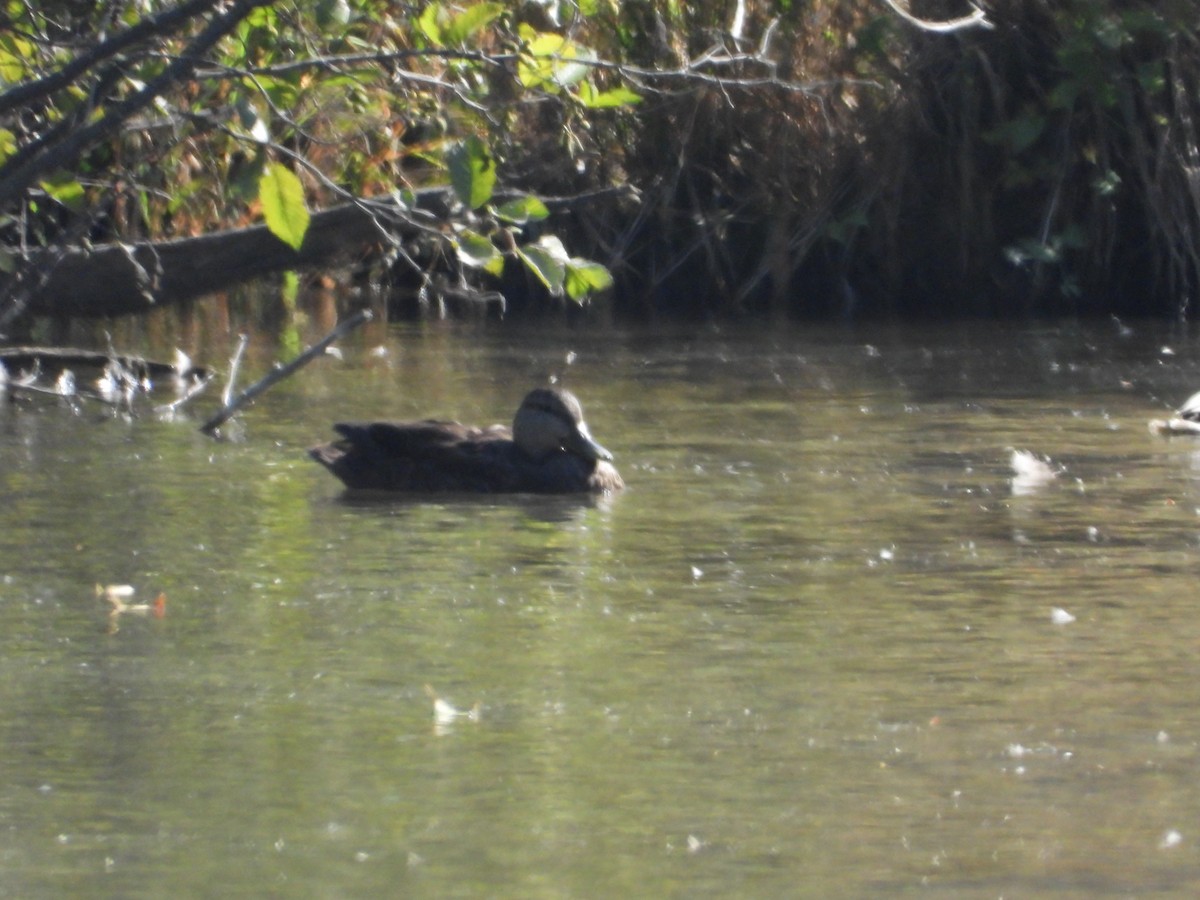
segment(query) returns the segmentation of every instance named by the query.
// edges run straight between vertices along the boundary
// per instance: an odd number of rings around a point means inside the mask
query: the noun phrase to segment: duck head
[[[542,459],[555,452],[566,451],[590,461],[612,461],[613,455],[592,438],[584,420],[581,407],[576,397],[568,390],[556,388],[537,388],[527,394],[515,416],[512,430],[514,442],[521,451],[535,459]]]

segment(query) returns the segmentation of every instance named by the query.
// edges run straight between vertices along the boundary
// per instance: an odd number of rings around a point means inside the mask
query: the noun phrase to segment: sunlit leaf
[[[443,42],[442,29],[439,22],[442,16],[442,9],[439,3],[430,3],[416,20],[417,29],[434,45],[441,45]]]
[[[518,78],[524,87],[557,90],[582,81],[588,74],[591,67],[584,63],[595,61],[596,57],[589,49],[563,36],[547,32],[537,32],[524,25],[520,31],[525,41],[522,54],[518,64]]]
[[[551,255],[560,262],[565,263],[569,261],[569,255],[560,238],[552,234],[547,234],[539,238],[533,246],[537,247]]]
[[[45,192],[55,200],[65,206],[73,210],[81,210],[85,200],[85,191],[83,185],[75,179],[68,177],[62,177],[57,179],[41,181],[40,185]]]
[[[446,156],[452,186],[459,200],[471,209],[478,209],[490,200],[497,177],[494,159],[486,145],[477,136],[470,136],[452,148]]]
[[[516,249],[516,253],[553,296],[560,296],[563,292],[568,257],[559,239],[552,236],[545,236],[535,244]]]
[[[10,85],[19,83],[26,72],[25,67],[17,57],[0,46],[0,84]]]
[[[305,203],[303,187],[298,177],[285,167],[277,163],[272,163],[267,167],[259,181],[259,198],[261,202],[265,221],[271,233],[294,249],[299,250],[308,227],[310,217]]]
[[[273,31],[278,28],[278,16],[275,10],[268,6],[259,6],[250,12],[245,19],[246,24],[254,28],[261,28]]]
[[[485,236],[469,230],[464,230],[459,234],[455,245],[458,257],[463,264],[473,268],[481,269],[497,276],[502,273],[504,264],[503,254],[495,247],[490,239]]]
[[[612,275],[605,266],[586,259],[573,259],[566,265],[565,288],[568,296],[577,302],[581,302],[591,295],[611,288],[613,281]]]
[[[585,80],[579,83],[577,96],[579,100],[585,107],[593,109],[626,107],[639,103],[642,99],[641,95],[625,87],[619,87],[603,92],[598,91],[590,81]]]
[[[504,9],[503,4],[492,2],[483,2],[470,7],[454,17],[442,31],[443,41],[448,44],[461,44],[484,28],[500,15]]]
[[[535,196],[527,195],[506,202],[495,208],[496,217],[509,223],[520,224],[544,220],[549,216],[549,211],[543,202]]]

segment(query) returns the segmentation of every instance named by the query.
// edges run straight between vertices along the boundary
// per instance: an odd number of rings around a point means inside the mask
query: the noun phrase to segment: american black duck
[[[525,397],[514,418],[512,430],[499,424],[482,429],[448,421],[428,420],[409,422],[337,423],[333,428],[342,438],[313,448],[308,452],[353,491],[508,493],[568,494],[613,492],[623,487],[623,481],[611,461],[613,455],[591,437],[576,396],[565,389],[554,387],[533,389]]]

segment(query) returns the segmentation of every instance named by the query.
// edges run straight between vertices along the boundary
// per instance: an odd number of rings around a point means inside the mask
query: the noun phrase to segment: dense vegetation
[[[1018,0],[985,4],[985,22],[959,1],[759,0],[402,3],[379,0],[182,0],[176,4],[10,0],[0,25],[0,324],[20,317],[60,250],[104,242],[158,241],[260,222],[291,247],[302,248],[311,213],[341,203],[356,203],[380,225],[378,238],[359,270],[392,286],[397,303],[418,311],[442,310],[448,298],[505,298],[512,309],[605,297],[623,314],[785,315],[1101,313],[1187,315],[1200,284],[1200,37],[1193,2]]]

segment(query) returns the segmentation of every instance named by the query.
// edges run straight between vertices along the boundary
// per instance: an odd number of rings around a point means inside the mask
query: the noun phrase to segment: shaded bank
[[[850,3],[783,19],[771,42],[772,78],[736,89],[716,85],[647,97],[621,159],[631,179],[646,187],[640,217],[624,230],[612,223],[627,250],[617,268],[620,301],[625,307],[729,315],[772,311],[803,316],[1100,314],[1185,315],[1200,285],[1200,195],[1195,176],[1200,135],[1200,50],[1193,4],[1062,2],[985,4],[991,27],[936,34],[881,13],[877,4]],[[692,47],[719,20],[690,7]],[[756,45],[773,23],[765,11],[746,27]],[[963,12],[959,4],[911,4],[928,15]],[[739,62],[741,75],[765,74],[753,58]],[[653,59],[660,68],[674,51],[665,49]],[[581,235],[598,231],[593,223],[582,223]],[[813,86],[809,91],[788,90],[794,82]]]
[[[562,265],[596,260],[611,270],[615,288],[597,301],[626,316],[740,317],[766,315],[816,317],[1102,314],[1187,316],[1200,284],[1200,43],[1192,4],[1028,0],[984,5],[987,27],[938,28],[970,10],[953,0],[933,0],[892,8],[875,0],[805,4],[775,3],[636,3],[549,18],[532,5],[478,4],[471,16],[384,9],[372,0],[353,0],[340,34],[381,52],[354,56],[296,58],[298,49],[334,33],[333,23],[250,14],[212,68],[163,90],[160,120],[131,121],[119,137],[88,147],[71,178],[31,183],[0,225],[0,268],[13,272],[0,323],[24,313],[76,315],[135,312],[282,268],[329,270],[352,260],[365,279],[386,281],[395,312],[419,317],[503,304],[509,314],[562,309]],[[0,92],[0,173],[16,179],[20,160],[71,128],[39,124],[78,110],[52,85]],[[292,167],[314,214],[306,244],[293,251],[262,229],[228,230],[261,219],[266,176]],[[352,197],[397,197],[387,228],[345,206]],[[125,88],[117,70],[98,69],[89,88],[118,112]],[[429,217],[411,200],[449,180],[455,194]],[[501,199],[527,191],[563,202],[503,213]],[[71,28],[81,35],[95,23],[81,15]],[[165,49],[191,32],[158,36]]]

